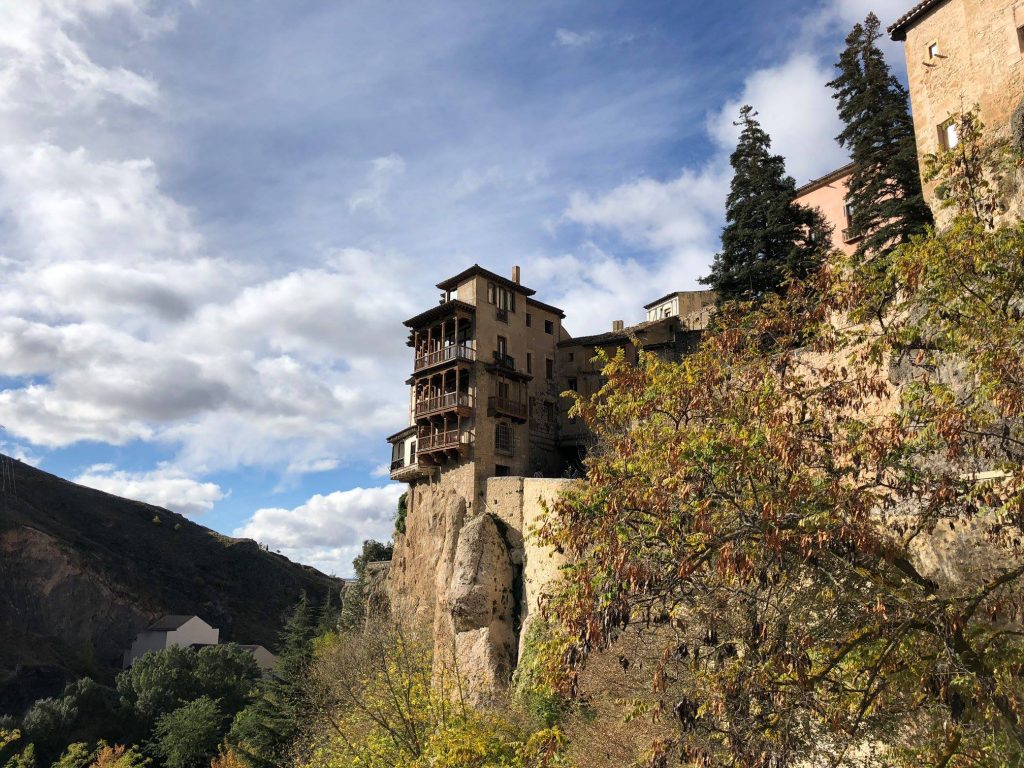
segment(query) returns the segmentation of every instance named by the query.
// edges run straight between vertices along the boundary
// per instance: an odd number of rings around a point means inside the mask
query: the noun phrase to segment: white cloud
[[[720,111],[709,119],[709,132],[723,153],[732,152],[741,130],[734,124],[738,119],[740,106],[751,104],[759,114],[757,118],[771,137],[773,151],[786,158],[787,171],[800,184],[847,163],[847,156],[834,140],[842,128],[831,93],[826,85],[834,76],[831,64],[825,64],[809,53],[797,52],[779,65],[756,71],[746,79],[742,93],[726,103]]]
[[[350,196],[348,202],[350,212],[354,213],[362,209],[366,209],[380,216],[386,214],[386,198],[394,181],[403,175],[405,171],[405,162],[399,154],[392,154],[376,158],[372,162],[372,166],[367,176],[365,185]]]
[[[96,464],[75,478],[74,482],[122,497],[142,501],[186,515],[197,516],[211,510],[216,502],[222,500],[226,495],[216,483],[197,481],[175,468],[163,466],[151,471],[139,472],[119,471],[109,464]]]
[[[386,486],[354,489],[323,495],[315,495],[301,505],[292,509],[272,508],[260,509],[242,526],[234,531],[235,536],[254,539],[294,560],[312,565],[325,572],[340,575],[351,575],[351,561],[360,553],[362,542],[367,539],[388,540],[392,534],[398,499],[404,489],[402,485],[392,484]]]
[[[601,36],[598,32],[591,30],[581,32],[563,28],[558,28],[555,33],[554,43],[560,46],[574,48],[586,47],[597,42]]]

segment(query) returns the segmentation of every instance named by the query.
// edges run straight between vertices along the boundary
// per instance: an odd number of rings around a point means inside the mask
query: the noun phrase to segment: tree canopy
[[[674,723],[673,737],[652,744],[654,765],[774,767],[804,764],[1007,766],[1024,751],[1024,584],[1024,314],[1024,223],[995,227],[964,204],[950,229],[912,238],[872,277],[841,261],[755,307],[733,307],[693,355],[673,363],[644,352],[635,366],[620,356],[605,360],[606,386],[590,400],[577,399],[574,411],[599,437],[586,478],[551,509],[540,538],[566,554],[570,563],[546,605],[562,636],[550,655],[550,669],[566,694],[577,694],[578,674],[596,651],[620,652],[627,631],[646,632],[657,641],[648,657],[622,660],[648,674],[654,695],[632,709]],[[979,185],[954,181],[979,169],[948,156],[935,159],[949,194]],[[880,293],[896,298],[880,323],[875,312]]]
[[[819,212],[795,204],[796,188],[794,179],[786,174],[784,158],[771,152],[771,139],[761,126],[752,107],[744,106],[740,113],[741,136],[730,160],[734,173],[726,206],[727,223],[722,234],[722,251],[715,256],[710,275],[702,280],[717,292],[720,302],[739,299],[756,299],[768,293],[779,293],[789,277],[803,278],[813,273],[829,249],[831,232]]]

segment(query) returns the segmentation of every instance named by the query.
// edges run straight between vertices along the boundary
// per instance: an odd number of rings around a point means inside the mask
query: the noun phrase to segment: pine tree
[[[237,715],[228,736],[228,743],[246,763],[254,768],[275,768],[285,763],[308,707],[305,679],[313,654],[312,646],[316,624],[307,595],[303,593],[280,634],[278,661],[262,692],[255,702]]]
[[[710,275],[700,281],[717,291],[719,302],[734,300],[755,300],[769,293],[779,293],[788,277],[803,278],[819,267],[830,242],[830,231],[819,212],[795,204],[796,185],[794,179],[786,174],[784,157],[771,153],[771,139],[755,118],[757,113],[748,104],[740,112],[742,131],[737,147],[730,159],[734,174],[726,207],[727,224],[722,233],[722,251],[716,255]]]
[[[923,198],[913,123],[909,112],[907,91],[892,74],[876,42],[881,36],[879,19],[872,12],[862,24],[856,24],[846,40],[846,47],[836,65],[840,75],[827,85],[833,89],[839,115],[845,127],[836,140],[851,153],[854,166],[849,185],[848,202],[851,208],[850,236],[861,238],[855,256],[862,262],[870,262],[889,253],[895,246],[909,241],[912,235],[922,233],[932,221],[931,212]]]

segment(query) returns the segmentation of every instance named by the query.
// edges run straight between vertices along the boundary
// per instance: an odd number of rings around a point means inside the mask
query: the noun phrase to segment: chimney
[[[612,323],[612,332],[620,332],[624,330],[624,321],[620,320],[614,320]]]
[[[517,284],[520,284],[521,278],[521,273],[520,266],[517,265],[512,268],[512,281]]]

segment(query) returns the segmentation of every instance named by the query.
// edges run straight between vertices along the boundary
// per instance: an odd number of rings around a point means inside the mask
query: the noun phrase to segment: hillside
[[[11,473],[0,492],[0,714],[17,711],[34,698],[60,691],[66,680],[86,674],[108,682],[120,667],[121,655],[139,631],[163,613],[196,614],[221,629],[222,640],[261,644],[273,650],[283,616],[304,589],[317,602],[340,583],[320,572],[259,548],[254,541],[228,538],[167,510],[83,487],[21,463],[0,457]]]

